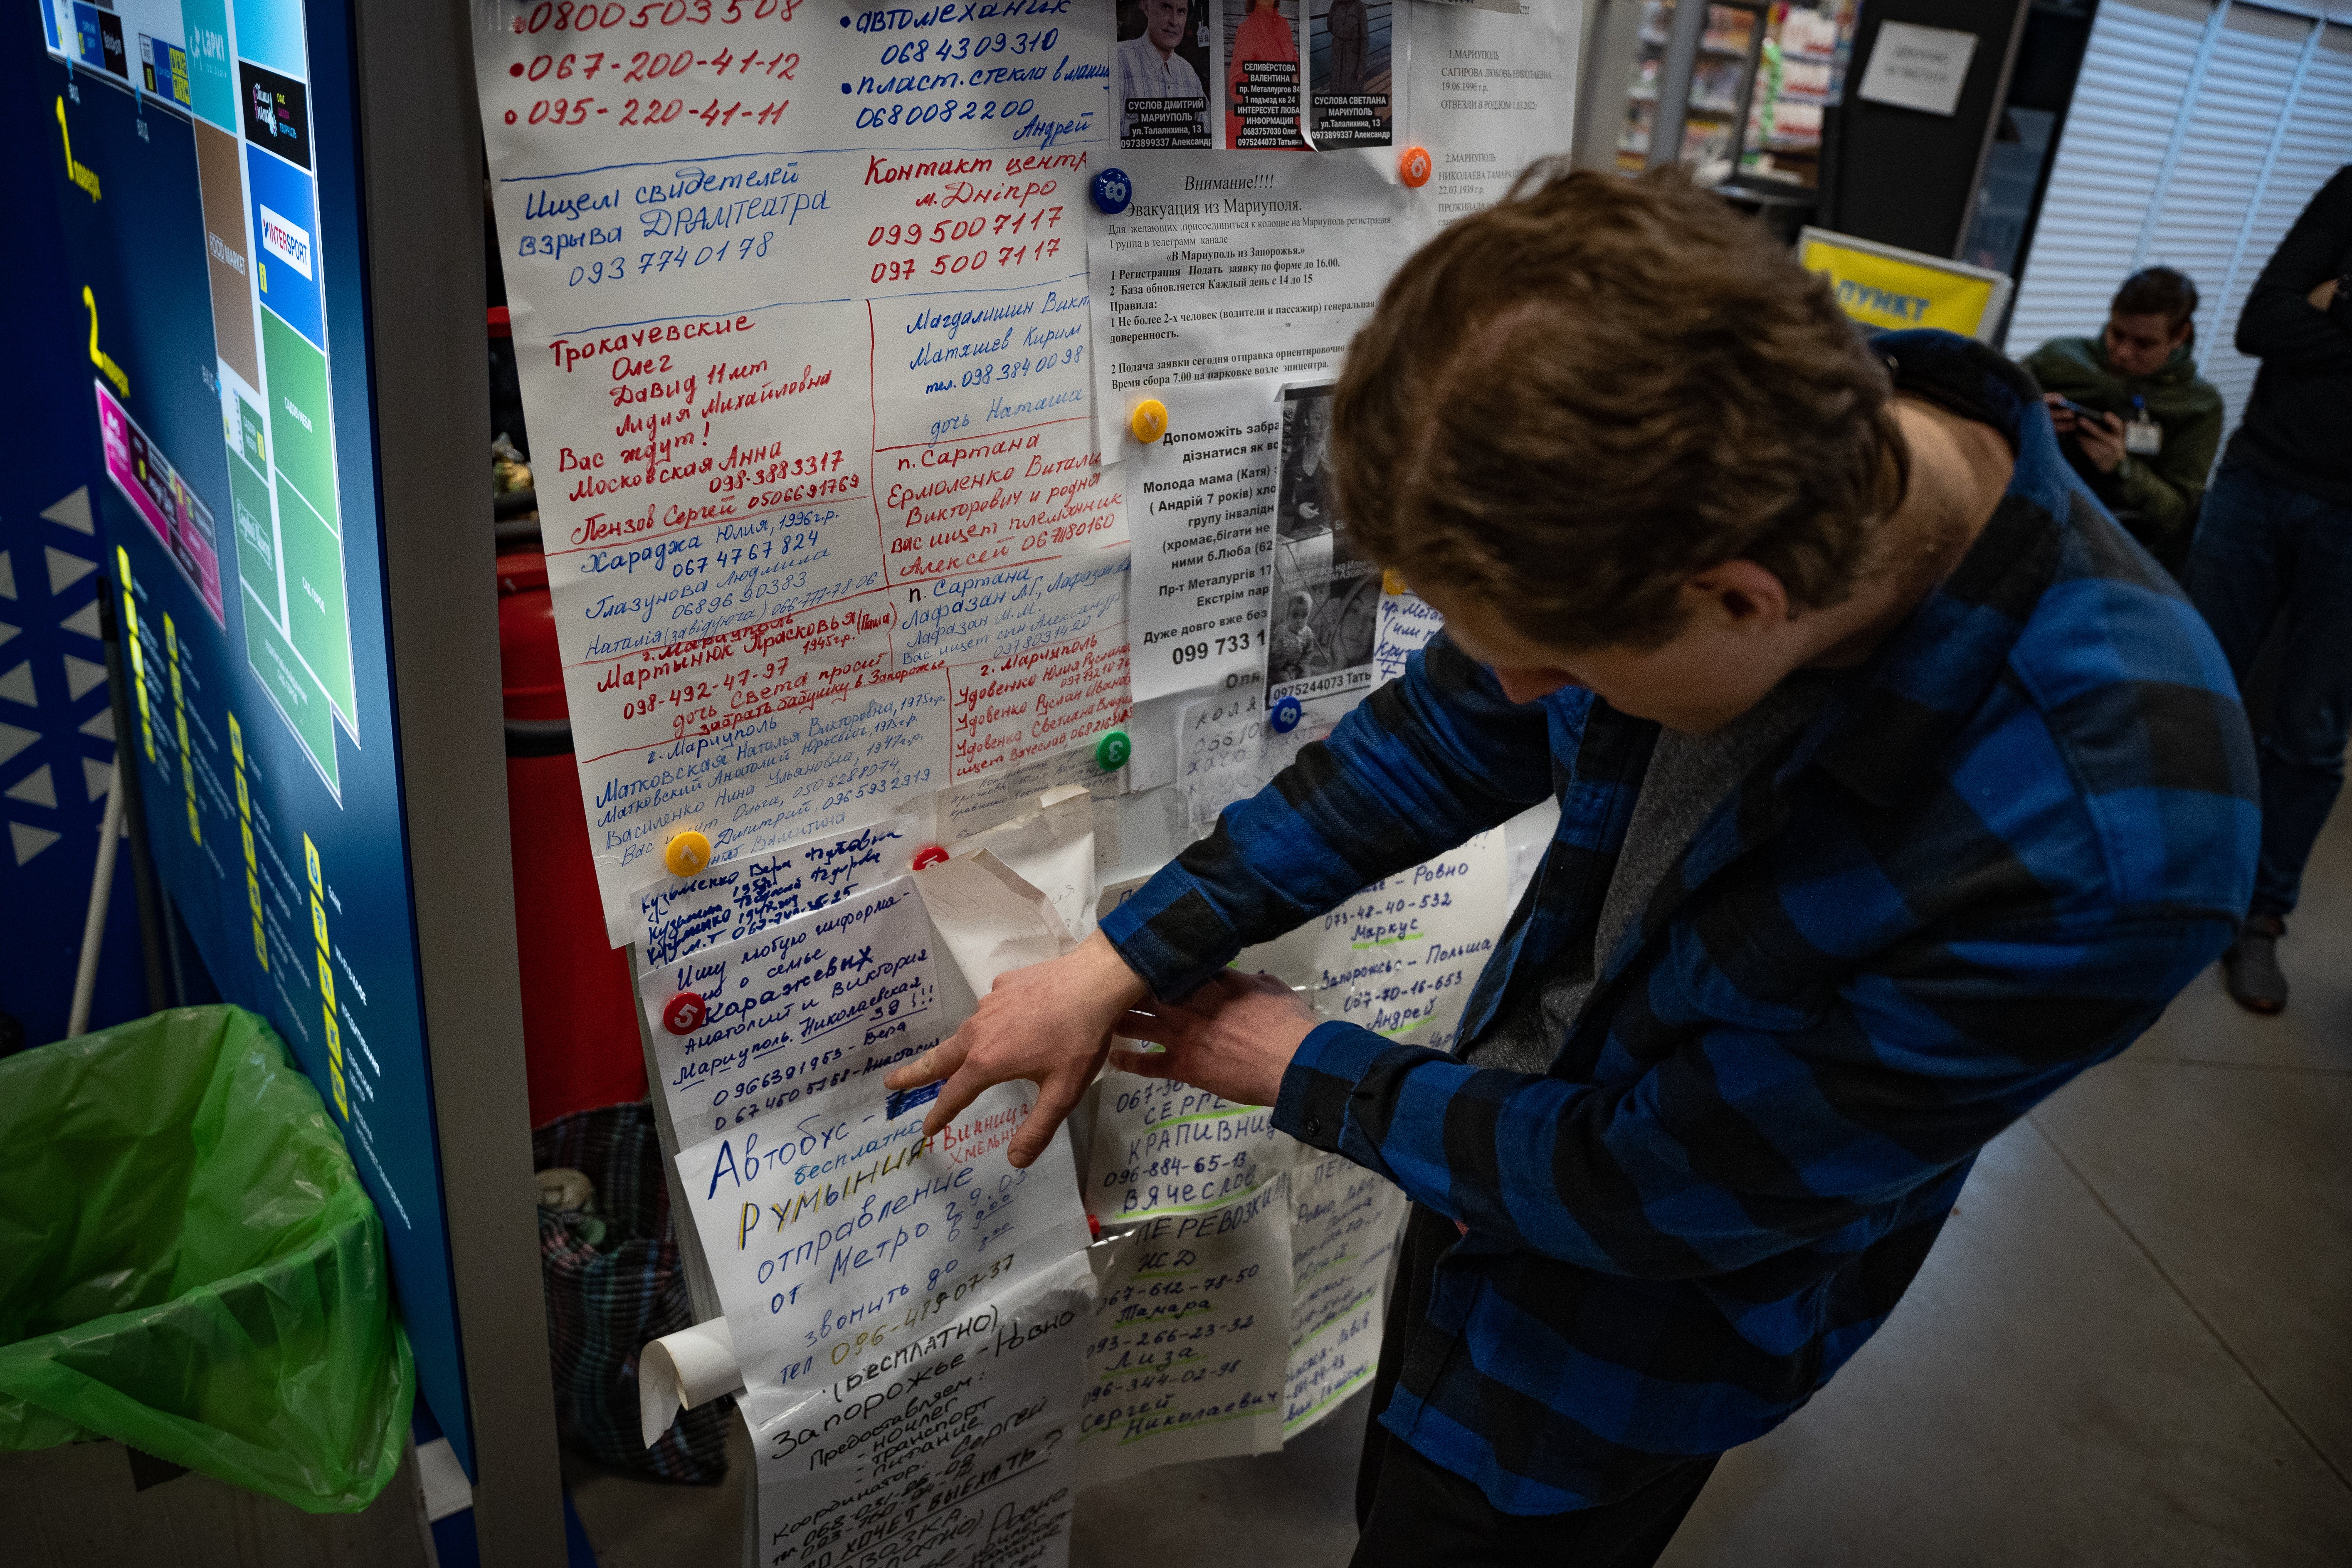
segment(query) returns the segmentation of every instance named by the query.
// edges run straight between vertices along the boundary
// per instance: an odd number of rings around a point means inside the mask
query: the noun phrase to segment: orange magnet
[[[1416,145],[1406,148],[1399,159],[1399,178],[1406,187],[1418,188],[1425,184],[1431,177],[1433,165],[1432,156],[1425,147]]]
[[[1169,416],[1165,404],[1155,398],[1145,398],[1138,403],[1131,413],[1129,423],[1130,432],[1138,442],[1147,444],[1157,442],[1165,435],[1169,427]]]
[[[707,836],[697,830],[688,829],[674,836],[666,846],[664,859],[666,868],[671,875],[680,877],[693,876],[710,864],[711,846]]]

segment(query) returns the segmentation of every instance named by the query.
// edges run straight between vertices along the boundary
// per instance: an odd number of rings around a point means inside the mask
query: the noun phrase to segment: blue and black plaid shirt
[[[2071,476],[2030,378],[1985,347],[1924,331],[1878,337],[1900,387],[2000,429],[2018,454],[2010,489],[1960,566],[1701,827],[1609,961],[1547,1076],[1490,1070],[1334,1021],[1310,1033],[1281,1084],[1276,1124],[1380,1173],[1468,1231],[1437,1263],[1425,1320],[1386,1352],[1399,1361],[1386,1427],[1513,1514],[1559,1512],[1617,1499],[1669,1462],[1754,1439],[1799,1407],[1877,1329],[1918,1269],[1983,1144],[2084,1068],[2124,1049],[2231,940],[2250,892],[2259,820],[2252,744],[2227,664],[2189,604]],[[1159,994],[1182,997],[1238,952],[1554,794],[1562,814],[1544,863],[1467,1003],[1461,1039],[1475,1040],[1562,963],[1586,953],[1657,731],[1575,689],[1522,707],[1444,638],[1103,922],[1108,938]]]

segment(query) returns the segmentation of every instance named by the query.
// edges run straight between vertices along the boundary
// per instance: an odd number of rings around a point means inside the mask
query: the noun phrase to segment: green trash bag
[[[318,1093],[265,1020],[239,1007],[184,1008],[0,1059],[0,1451],[30,1450],[100,1436],[316,1513],[364,1509],[391,1479],[404,1452],[415,1382],[409,1347],[393,1318],[382,1222]]]

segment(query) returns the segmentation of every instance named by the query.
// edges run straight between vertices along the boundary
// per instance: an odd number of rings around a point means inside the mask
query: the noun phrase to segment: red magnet
[[[673,995],[664,1006],[662,1019],[665,1028],[675,1036],[685,1036],[698,1028],[705,1020],[708,1009],[704,999],[699,994],[690,991],[680,991]]]
[[[941,846],[932,845],[918,850],[913,856],[910,863],[913,869],[919,871],[947,862],[950,858],[949,852]]]

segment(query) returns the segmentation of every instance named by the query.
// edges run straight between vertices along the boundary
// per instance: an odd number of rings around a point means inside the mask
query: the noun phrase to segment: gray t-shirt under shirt
[[[1798,671],[1786,678],[1753,709],[1706,736],[1662,730],[1639,792],[1599,918],[1592,951],[1564,954],[1538,988],[1530,992],[1465,1052],[1466,1059],[1475,1066],[1539,1074],[1549,1071],[1611,954],[1704,823],[1780,745],[1811,721],[1826,703],[1835,681],[1831,676]]]

